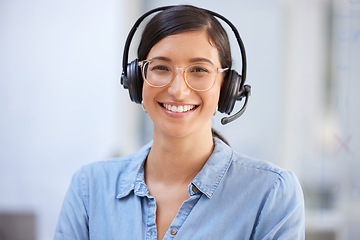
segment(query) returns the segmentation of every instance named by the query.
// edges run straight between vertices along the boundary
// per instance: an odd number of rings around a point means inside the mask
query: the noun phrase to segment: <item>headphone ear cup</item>
[[[127,84],[131,101],[132,101],[139,104],[142,102],[142,96],[143,80],[142,76],[141,69],[138,65],[138,59],[135,59],[135,60],[128,64],[127,67]]]
[[[235,70],[230,70],[227,75],[224,79],[220,93],[220,95],[218,105],[218,111],[222,113],[230,114],[232,111],[239,94],[242,78]]]

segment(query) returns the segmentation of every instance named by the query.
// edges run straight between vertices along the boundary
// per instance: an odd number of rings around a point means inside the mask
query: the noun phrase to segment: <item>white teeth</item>
[[[197,106],[193,105],[182,105],[178,106],[167,104],[163,104],[164,107],[168,110],[174,112],[180,113],[189,111],[195,108]]]

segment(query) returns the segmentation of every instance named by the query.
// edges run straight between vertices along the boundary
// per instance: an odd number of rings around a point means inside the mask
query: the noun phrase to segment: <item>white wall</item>
[[[29,211],[37,215],[38,239],[52,239],[61,204],[72,174],[83,164],[134,151],[138,148],[136,126],[137,121],[132,118],[139,110],[130,103],[128,93],[117,83],[120,74],[123,46],[130,24],[137,15],[138,7],[125,1],[110,0],[100,1],[71,0],[59,1],[35,0],[31,1],[19,0],[2,0],[0,6],[0,212],[14,212]]]

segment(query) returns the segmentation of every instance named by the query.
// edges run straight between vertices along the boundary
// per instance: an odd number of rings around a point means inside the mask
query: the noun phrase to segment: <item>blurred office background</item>
[[[214,118],[214,127],[221,131],[235,149],[251,156],[267,160],[296,173],[303,186],[306,203],[306,225],[307,239],[347,240],[357,239],[360,234],[360,126],[360,109],[358,105],[360,101],[360,0],[230,0],[226,1],[210,0],[204,1],[126,0],[59,0],[0,0],[0,239],[30,239],[45,240],[52,239],[63,198],[73,173],[84,164],[134,152],[151,139],[151,122],[141,108],[130,101],[128,94],[117,82],[121,72],[123,46],[128,32],[135,21],[145,11],[158,6],[182,3],[193,4],[213,10],[227,17],[238,28],[247,49],[248,69],[247,83],[252,86],[252,94],[247,111],[239,120],[222,127],[219,119],[224,116],[218,113]],[[236,70],[241,71],[241,62],[232,32],[228,31],[232,44]],[[134,59],[139,35],[135,35],[129,60]]]

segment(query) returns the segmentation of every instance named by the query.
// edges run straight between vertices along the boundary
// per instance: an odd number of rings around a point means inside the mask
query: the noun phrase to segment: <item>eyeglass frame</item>
[[[186,71],[191,67],[196,65],[197,64],[192,64],[185,67],[174,67],[170,64],[168,62],[168,64],[173,70],[180,69],[182,70],[183,79],[188,87],[195,91],[201,91],[199,92],[207,91],[212,88],[216,80],[216,76],[211,86],[204,90],[200,90],[196,89],[189,84],[186,77]],[[138,65],[141,69],[141,71],[143,78],[146,82],[148,84],[153,87],[159,87],[157,88],[164,87],[173,81],[175,75],[175,71],[174,70],[173,75],[170,79],[166,84],[160,86],[156,86],[152,84],[151,84],[146,80],[144,72],[144,68],[145,64],[150,62],[154,60],[152,59],[147,59],[138,62]],[[216,67],[211,64],[208,65],[212,65],[216,70],[216,74],[222,73],[230,69],[228,68],[222,68]]]

